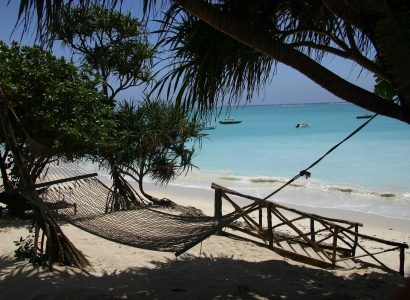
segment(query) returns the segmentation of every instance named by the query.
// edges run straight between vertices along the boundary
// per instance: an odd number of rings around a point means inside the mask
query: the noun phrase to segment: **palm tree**
[[[299,71],[327,90],[340,98],[372,111],[410,123],[410,61],[409,26],[410,4],[404,0],[390,0],[381,2],[377,0],[351,0],[347,1],[331,0],[290,0],[286,1],[262,0],[251,1],[243,0],[192,0],[188,1],[176,0],[144,0],[144,9],[148,13],[154,9],[160,9],[167,5],[170,9],[165,20],[166,25],[175,26],[180,20],[179,13],[188,14],[204,22],[221,33],[275,61],[283,63]],[[395,93],[398,99],[395,103],[381,96],[377,95],[343,79],[319,63],[324,54],[332,54],[354,62],[384,81]],[[28,23],[32,13],[37,13],[40,38],[48,33],[42,30],[57,18],[65,1],[57,0],[52,2],[21,0],[20,16]],[[260,87],[259,82],[250,77],[250,84],[245,81],[238,87],[231,81],[224,83],[224,87],[230,89],[237,96],[244,86],[248,94]],[[253,74],[265,79],[266,65],[260,70],[256,64]],[[96,0],[78,1],[86,7],[100,1]],[[112,7],[120,1],[110,0],[103,3]],[[196,98],[186,98],[190,103],[196,102]],[[213,44],[216,40],[208,40],[208,44]],[[189,86],[182,85],[183,90]]]
[[[145,177],[149,176],[158,183],[162,184],[167,183],[183,173],[187,172],[194,167],[192,161],[196,147],[201,141],[201,123],[195,114],[191,114],[179,106],[160,100],[151,101],[146,99],[141,105],[125,102],[121,103],[114,116],[116,126],[115,131],[112,135],[115,139],[100,155],[100,162],[108,165],[111,169],[113,180],[113,188],[119,198],[112,197],[107,205],[107,211],[121,210],[150,203],[160,204],[164,202],[145,192],[143,183]],[[125,176],[130,177],[138,183],[139,193],[126,181]]]

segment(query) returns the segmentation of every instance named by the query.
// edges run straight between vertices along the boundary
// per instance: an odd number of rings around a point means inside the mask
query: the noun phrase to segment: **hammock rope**
[[[310,165],[306,168],[302,170],[296,175],[281,186],[265,197],[263,200],[267,200],[284,188],[288,185],[292,183],[296,180],[304,176],[308,178],[312,174],[308,171],[311,169],[324,159],[327,156],[352,137],[356,134],[371,122],[374,118],[378,116],[378,114],[374,114],[372,117],[358,127],[352,132],[342,140],[331,148],[324,154]]]

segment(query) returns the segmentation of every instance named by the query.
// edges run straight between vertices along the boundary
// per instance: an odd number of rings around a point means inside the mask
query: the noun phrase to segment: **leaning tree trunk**
[[[410,115],[409,110],[405,107],[401,107],[364,89],[345,80],[321,65],[306,55],[296,50],[285,44],[275,40],[270,35],[253,29],[247,24],[231,15],[222,12],[206,1],[198,0],[182,1],[184,0],[173,0],[173,2],[182,6],[185,11],[197,17],[211,26],[240,42],[268,56],[297,70],[327,90],[340,98],[371,111],[403,121],[410,124]]]
[[[8,109],[5,105],[5,97],[0,88],[0,104],[2,107],[0,118],[1,128],[12,153],[14,161],[18,171],[20,179],[19,186],[19,191],[24,198],[30,202],[35,218],[35,242],[33,252],[35,257],[41,254],[45,254],[50,268],[52,268],[53,263],[58,263],[66,265],[73,265],[83,269],[91,264],[89,262],[82,252],[75,247],[62,231],[51,211],[44,203],[39,196],[37,192],[33,187],[33,182],[31,182],[29,173],[17,144],[13,129],[10,121],[8,117]],[[45,249],[39,246],[39,239],[40,229],[46,237]]]
[[[145,198],[146,198],[150,201],[156,204],[157,204],[158,199],[146,193],[143,187],[143,176],[140,175],[138,182],[138,186],[140,191]]]
[[[403,105],[409,110],[410,108],[410,83],[409,79],[410,61],[410,43],[406,37],[404,25],[400,24],[401,20],[396,17],[390,10],[389,4],[385,1],[373,0],[366,0],[356,1],[355,5],[348,5],[345,1],[335,0],[323,0],[324,4],[328,7],[329,10],[367,32],[372,38],[378,51],[378,55],[383,58],[384,62],[388,68],[392,86],[397,89]]]
[[[112,188],[111,186],[112,192],[107,199],[105,212],[108,213],[109,212],[123,210],[127,210],[131,209],[135,207],[142,206],[146,204],[145,202],[125,179],[114,163],[110,163],[111,172],[111,176],[113,181]]]
[[[138,186],[140,191],[145,198],[149,200],[153,204],[165,207],[172,207],[176,205],[174,202],[168,199],[164,198],[160,199],[153,196],[145,192],[143,185],[144,172],[143,171],[143,165],[140,169],[140,171],[138,177]]]

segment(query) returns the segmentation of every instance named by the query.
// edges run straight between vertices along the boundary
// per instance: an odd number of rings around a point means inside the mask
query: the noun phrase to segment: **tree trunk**
[[[130,185],[125,179],[112,161],[110,162],[111,176],[113,181],[112,188],[113,192],[111,196],[107,199],[106,208],[106,213],[109,212],[121,210],[127,210],[132,208],[136,206],[142,206],[145,204],[138,196]]]
[[[12,217],[20,218],[20,219],[24,217],[25,211],[30,210],[31,208],[30,202],[27,201],[21,194],[17,193],[8,193],[7,198],[7,203],[8,215]]]
[[[144,175],[141,167],[141,170],[138,176],[139,177],[138,182],[139,189],[144,197],[148,200],[154,204],[165,207],[175,206],[175,203],[168,199],[164,198],[160,199],[146,193],[143,187],[143,179]]]
[[[6,161],[8,153],[7,149],[6,151],[5,149],[4,155],[1,155],[0,162],[0,169],[3,182],[3,186],[5,191],[8,191],[10,188],[10,184],[9,177],[7,172]]]
[[[173,1],[179,4],[189,13],[199,18],[211,26],[220,31],[246,45],[268,56],[297,70],[327,90],[340,98],[357,105],[365,109],[400,120],[405,122],[410,123],[410,112],[406,107],[401,107],[347,81],[343,79],[318,63],[306,55],[294,49],[283,43],[273,40],[271,36],[262,32],[254,30],[249,24],[242,23],[234,17],[223,13],[210,4],[202,0],[192,0],[188,1],[178,0]]]
[[[400,20],[398,20],[391,14],[390,9],[385,1],[373,0],[356,0],[355,11],[341,0],[323,0],[324,4],[335,14],[349,21],[370,35],[379,53],[378,54],[383,60],[386,65],[389,72],[390,81],[393,87],[399,91],[400,98],[407,110],[410,110],[410,82],[409,78],[410,62],[410,44],[407,40],[403,31],[399,24]]]
[[[73,265],[83,269],[90,265],[89,261],[85,257],[83,253],[76,248],[64,234],[58,224],[49,208],[44,203],[39,196],[36,190],[32,186],[34,182],[30,182],[30,175],[25,164],[21,153],[18,147],[12,126],[8,116],[8,109],[5,105],[5,97],[0,87],[0,118],[1,128],[8,144],[13,155],[14,162],[17,168],[19,175],[19,186],[22,197],[29,201],[32,207],[35,218],[36,224],[45,234],[47,238],[45,253],[47,257],[49,268],[52,268],[53,263],[57,262],[66,265]],[[39,249],[38,245],[34,245],[34,250]],[[36,234],[39,235],[39,230],[36,230]],[[35,251],[34,256],[39,255]],[[36,241],[38,241],[38,236],[36,236]]]
[[[143,176],[140,175],[142,174],[139,175],[138,186],[140,191],[145,198],[154,203],[157,199],[150,195],[145,192],[143,186]]]

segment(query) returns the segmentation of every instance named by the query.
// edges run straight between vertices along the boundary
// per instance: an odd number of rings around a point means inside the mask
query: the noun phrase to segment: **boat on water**
[[[233,118],[225,118],[224,120],[220,120],[219,123],[222,124],[238,124],[242,122],[242,120],[237,120]]]
[[[367,115],[362,115],[356,116],[356,119],[368,119],[374,116],[370,114],[365,114]]]
[[[296,128],[303,128],[310,127],[310,124],[306,123],[298,123],[296,126]]]
[[[217,127],[215,126],[210,126],[206,127],[202,127],[201,130],[213,130]]]

